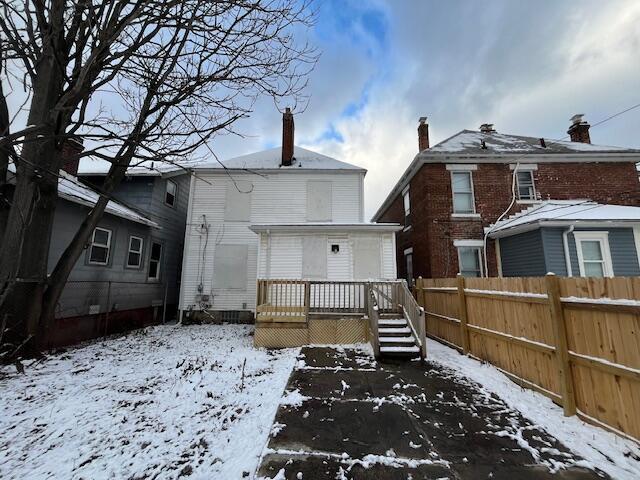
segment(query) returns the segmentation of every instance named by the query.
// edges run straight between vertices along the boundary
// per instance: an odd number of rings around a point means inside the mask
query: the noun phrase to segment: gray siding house
[[[485,231],[486,237],[495,239],[500,276],[542,276],[549,272],[564,276],[604,277],[640,275],[640,207],[604,205],[584,200],[560,201],[549,200],[537,204],[490,226]]]

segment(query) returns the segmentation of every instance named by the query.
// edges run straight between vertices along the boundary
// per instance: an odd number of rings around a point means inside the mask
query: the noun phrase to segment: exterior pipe
[[[562,233],[565,259],[567,274],[568,277],[573,277],[572,270],[570,254],[568,239],[568,235],[574,231],[575,226],[571,225]]]

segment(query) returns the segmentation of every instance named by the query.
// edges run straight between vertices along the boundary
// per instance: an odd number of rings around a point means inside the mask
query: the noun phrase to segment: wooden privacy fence
[[[425,308],[427,334],[476,358],[493,364],[515,382],[544,394],[563,407],[566,416],[578,414],[584,420],[615,431],[629,438],[640,439],[640,278],[559,278],[553,275],[535,278],[486,278],[418,279],[415,290],[419,304]]]

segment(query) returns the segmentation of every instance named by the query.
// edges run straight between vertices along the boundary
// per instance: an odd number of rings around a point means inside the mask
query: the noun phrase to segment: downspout
[[[562,233],[563,241],[564,252],[567,274],[568,277],[573,277],[572,270],[570,254],[568,239],[568,235],[574,231],[575,226],[571,225]]]

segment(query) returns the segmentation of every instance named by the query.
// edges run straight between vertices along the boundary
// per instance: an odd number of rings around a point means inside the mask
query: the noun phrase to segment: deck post
[[[305,315],[308,323],[309,318],[308,317],[310,309],[310,297],[311,291],[310,287],[310,283],[308,280],[304,282],[304,297]]]
[[[567,336],[563,309],[560,294],[559,279],[552,273],[548,273],[546,277],[547,292],[551,318],[554,330],[555,340],[555,355],[560,382],[560,386],[563,408],[565,416],[572,416],[576,414],[576,409],[575,394],[573,386],[573,377],[569,360]]]
[[[469,352],[469,337],[467,325],[468,320],[468,316],[465,291],[465,277],[459,273],[457,275],[457,283],[459,306],[460,332],[462,352],[466,356]]]

